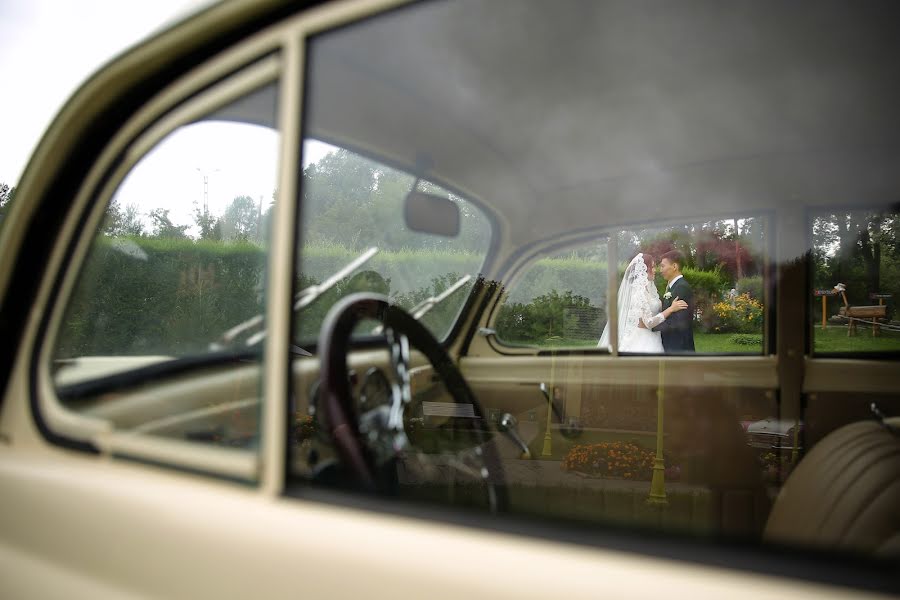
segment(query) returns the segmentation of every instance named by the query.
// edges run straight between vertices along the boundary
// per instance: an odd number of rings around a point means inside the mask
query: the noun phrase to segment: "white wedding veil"
[[[625,272],[617,293],[617,310],[619,317],[617,325],[618,337],[618,344],[621,349],[630,321],[636,321],[630,324],[637,328],[637,323],[635,317],[639,318],[639,311],[635,311],[633,303],[636,293],[640,294],[645,286],[648,275],[648,270],[644,260],[643,253],[638,253],[630,262]],[[597,346],[612,351],[609,333],[609,321],[608,319]]]

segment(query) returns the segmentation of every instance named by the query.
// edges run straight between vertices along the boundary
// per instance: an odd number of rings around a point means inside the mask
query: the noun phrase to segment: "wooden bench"
[[[886,319],[886,314],[887,306],[883,305],[872,305],[868,306],[848,306],[840,307],[839,314],[849,319],[848,337],[856,334],[856,319],[862,319],[872,322],[872,335],[877,337],[879,327],[876,319]]]

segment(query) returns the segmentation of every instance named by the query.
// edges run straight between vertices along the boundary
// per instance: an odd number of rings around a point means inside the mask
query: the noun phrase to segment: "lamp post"
[[[541,383],[541,390],[547,399],[548,404],[545,434],[541,456],[548,457],[552,456],[552,445],[551,420],[553,409],[553,403],[555,392],[555,351],[551,351],[551,368],[549,390],[547,384]],[[553,339],[557,336],[555,336],[547,339]]]
[[[660,361],[659,368],[659,379],[657,391],[657,432],[656,455],[654,461],[652,478],[649,495],[647,499],[648,504],[662,507],[668,504],[665,487],[665,465],[663,451],[664,393],[664,381],[665,365],[664,361]]]
[[[203,212],[204,216],[208,216],[208,186],[209,176],[220,171],[218,168],[211,171],[204,170],[197,166],[196,171],[200,173],[202,177],[203,181]]]
[[[203,182],[203,200],[201,232],[201,238],[207,234],[205,228],[209,227],[208,189],[209,178],[211,174],[219,172],[221,170],[217,168],[211,171],[207,171],[197,166],[196,171],[202,176]]]

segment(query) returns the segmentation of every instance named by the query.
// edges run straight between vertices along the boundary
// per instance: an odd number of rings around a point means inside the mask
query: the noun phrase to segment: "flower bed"
[[[617,441],[576,445],[572,447],[561,463],[561,468],[568,471],[595,476],[633,480],[647,480],[651,479],[655,455],[654,451],[643,447],[633,442]],[[669,466],[666,470],[666,479],[677,478],[678,467]]]
[[[733,300],[724,300],[713,305],[714,320],[710,327],[712,331],[718,333],[724,333],[728,332],[749,334],[761,332],[763,323],[763,310],[762,303],[747,293],[736,295]]]

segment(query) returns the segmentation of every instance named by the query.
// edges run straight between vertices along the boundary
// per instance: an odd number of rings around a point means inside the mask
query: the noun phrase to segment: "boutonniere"
[[[665,295],[664,293],[664,299],[668,300],[671,299],[672,295],[673,294],[669,291],[666,291]]]

